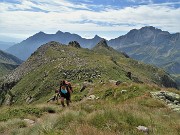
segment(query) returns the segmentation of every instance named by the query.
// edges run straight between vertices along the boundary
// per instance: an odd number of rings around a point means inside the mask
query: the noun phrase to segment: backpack
[[[70,82],[66,81],[67,88],[68,87],[71,91],[72,93],[73,91],[73,90]]]

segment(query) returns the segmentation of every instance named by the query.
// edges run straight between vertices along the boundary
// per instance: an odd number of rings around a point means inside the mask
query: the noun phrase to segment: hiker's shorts
[[[67,99],[65,100],[70,100],[70,93],[68,92],[65,94],[61,92],[60,93],[61,97],[63,97]]]

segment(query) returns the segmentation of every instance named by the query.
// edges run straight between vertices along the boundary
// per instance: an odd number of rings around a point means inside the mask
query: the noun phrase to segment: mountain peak
[[[47,34],[41,31],[37,33],[32,36],[34,38],[35,38],[43,37]],[[30,39],[32,37],[27,38]]]
[[[101,37],[97,35],[95,35],[93,39],[101,39]]]
[[[140,30],[145,29],[154,30],[158,29],[152,26],[145,26],[144,28],[143,26]]]
[[[63,34],[63,32],[59,30],[54,34]]]
[[[39,32],[34,35],[44,35],[47,34],[42,31]]]
[[[102,47],[109,48],[109,47],[105,39],[103,39],[95,46],[98,47]]]

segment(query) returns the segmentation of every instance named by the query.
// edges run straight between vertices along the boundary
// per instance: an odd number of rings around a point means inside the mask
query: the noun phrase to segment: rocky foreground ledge
[[[180,114],[180,95],[172,92],[163,91],[159,91],[157,92],[151,92],[152,97],[163,101],[172,109],[175,111],[179,112]]]

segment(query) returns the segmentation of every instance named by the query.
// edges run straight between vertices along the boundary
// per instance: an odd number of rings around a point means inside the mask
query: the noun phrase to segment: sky
[[[85,38],[93,38],[96,34],[103,38],[110,39],[115,38],[125,34],[132,29],[139,29],[145,26],[153,26],[160,29],[173,33],[180,32],[180,0],[0,0],[0,41],[19,42],[31,36],[40,31],[50,34],[54,34],[59,30],[65,32],[75,33]]]

